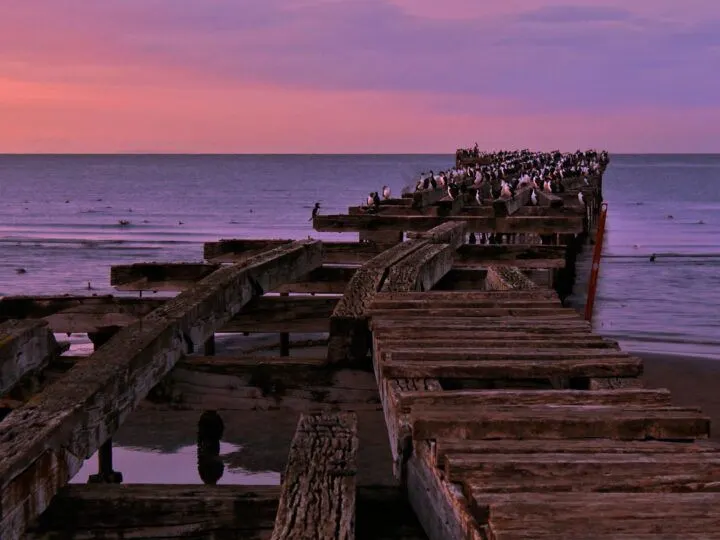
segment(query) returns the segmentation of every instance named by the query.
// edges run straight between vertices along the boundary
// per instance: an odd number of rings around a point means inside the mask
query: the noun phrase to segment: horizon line
[[[238,152],[155,152],[139,151],[137,152],[15,152],[6,153],[0,152],[0,157],[29,156],[45,156],[49,157],[64,156],[96,156],[100,157],[117,156],[248,156],[265,156],[269,157],[288,156],[451,156],[455,156],[455,151],[451,152],[351,152],[261,152],[256,153]],[[670,156],[674,155],[701,156],[711,156],[720,155],[720,150],[716,152],[607,152],[611,155],[634,156]],[[584,150],[592,150],[603,151],[595,148],[588,148]],[[505,151],[509,150],[493,150],[489,152]],[[480,150],[486,152],[488,150]]]

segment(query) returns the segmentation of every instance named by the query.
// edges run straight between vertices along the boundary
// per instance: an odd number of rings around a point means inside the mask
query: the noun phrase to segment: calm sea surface
[[[309,220],[312,204],[321,200],[323,213],[345,212],[348,206],[361,203],[369,193],[387,183],[397,195],[420,171],[446,169],[454,163],[452,155],[329,156],[0,156],[0,295],[73,293],[84,294],[90,281],[95,293],[109,293],[109,267],[114,264],[148,261],[200,261],[203,242],[222,238],[245,237],[340,239],[343,235],[313,232]],[[627,349],[679,353],[720,358],[720,207],[720,156],[614,156],[606,173],[604,187],[610,212],[595,319],[598,331],[620,340]],[[130,220],[130,226],[121,227],[118,220]],[[16,268],[26,268],[27,274],[17,275]],[[656,262],[648,260],[652,253],[658,254]]]

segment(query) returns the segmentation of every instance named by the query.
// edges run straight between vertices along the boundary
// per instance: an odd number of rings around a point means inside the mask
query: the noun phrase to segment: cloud
[[[0,23],[0,75],[7,83],[0,90],[0,108],[22,107],[14,116],[32,118],[52,132],[50,119],[44,124],[32,110],[60,110],[64,104],[77,113],[130,129],[131,123],[93,106],[113,97],[113,107],[141,124],[143,113],[175,127],[187,121],[207,126],[203,133],[213,142],[212,126],[228,138],[226,115],[246,124],[261,121],[244,109],[261,111],[273,129],[282,130],[282,117],[273,113],[264,96],[273,97],[288,118],[302,117],[301,126],[309,118],[284,106],[285,101],[322,114],[324,100],[335,105],[327,110],[347,123],[373,117],[380,123],[394,107],[403,113],[389,132],[406,141],[430,140],[422,122],[451,122],[457,127],[463,115],[476,120],[512,123],[539,137],[548,129],[533,130],[528,121],[553,122],[552,117],[581,118],[592,123],[584,129],[600,131],[599,118],[640,118],[640,110],[667,111],[667,118],[680,111],[714,110],[719,104],[720,78],[708,75],[720,69],[720,2],[663,0],[627,2],[623,0],[581,1],[569,5],[547,0],[508,0],[501,2],[406,0],[265,0],[261,2],[218,0],[106,0],[100,3],[77,0],[49,4],[43,11],[21,0],[7,0]],[[331,133],[347,134],[347,126],[334,126],[328,119],[327,135],[312,130],[313,135],[330,141]],[[179,139],[170,131],[154,127],[156,140]],[[0,134],[20,131],[1,116]],[[342,113],[341,103],[364,112],[360,117]],[[210,100],[201,116],[193,99]],[[103,132],[115,144],[124,146],[126,139]],[[194,93],[180,99],[177,88],[192,88]],[[178,144],[201,143],[187,134]],[[415,124],[423,135],[401,131]],[[279,132],[274,136],[285,144],[289,135]],[[30,137],[32,128],[22,127],[23,136]],[[375,133],[366,126],[356,133]],[[64,116],[53,112],[54,122]]]

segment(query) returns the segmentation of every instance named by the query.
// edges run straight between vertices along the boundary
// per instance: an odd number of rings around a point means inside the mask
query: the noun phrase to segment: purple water
[[[148,261],[201,261],[203,242],[232,237],[316,238],[339,239],[339,234],[314,232],[308,219],[313,202],[321,200],[324,213],[346,212],[347,206],[361,203],[369,192],[387,183],[397,195],[419,171],[451,167],[452,155],[325,156],[313,155],[273,156],[138,156],[0,156],[0,295],[71,293],[85,294],[88,281],[97,293],[109,293],[109,267],[114,264]],[[667,351],[720,358],[720,226],[720,156],[613,156],[605,177],[604,192],[610,208],[595,320],[598,331],[620,340],[631,350]],[[132,222],[127,228],[117,225],[122,218]],[[15,274],[18,267],[26,268],[27,274]],[[653,264],[648,259],[652,253],[659,255]]]

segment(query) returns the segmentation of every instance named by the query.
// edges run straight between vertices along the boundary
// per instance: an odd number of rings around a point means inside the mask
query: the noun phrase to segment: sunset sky
[[[614,152],[720,152],[720,2],[716,0],[555,0],[212,0],[3,0],[0,10],[0,152],[170,152],[305,153],[368,152],[447,153],[476,141],[484,148],[553,148],[604,147]]]

